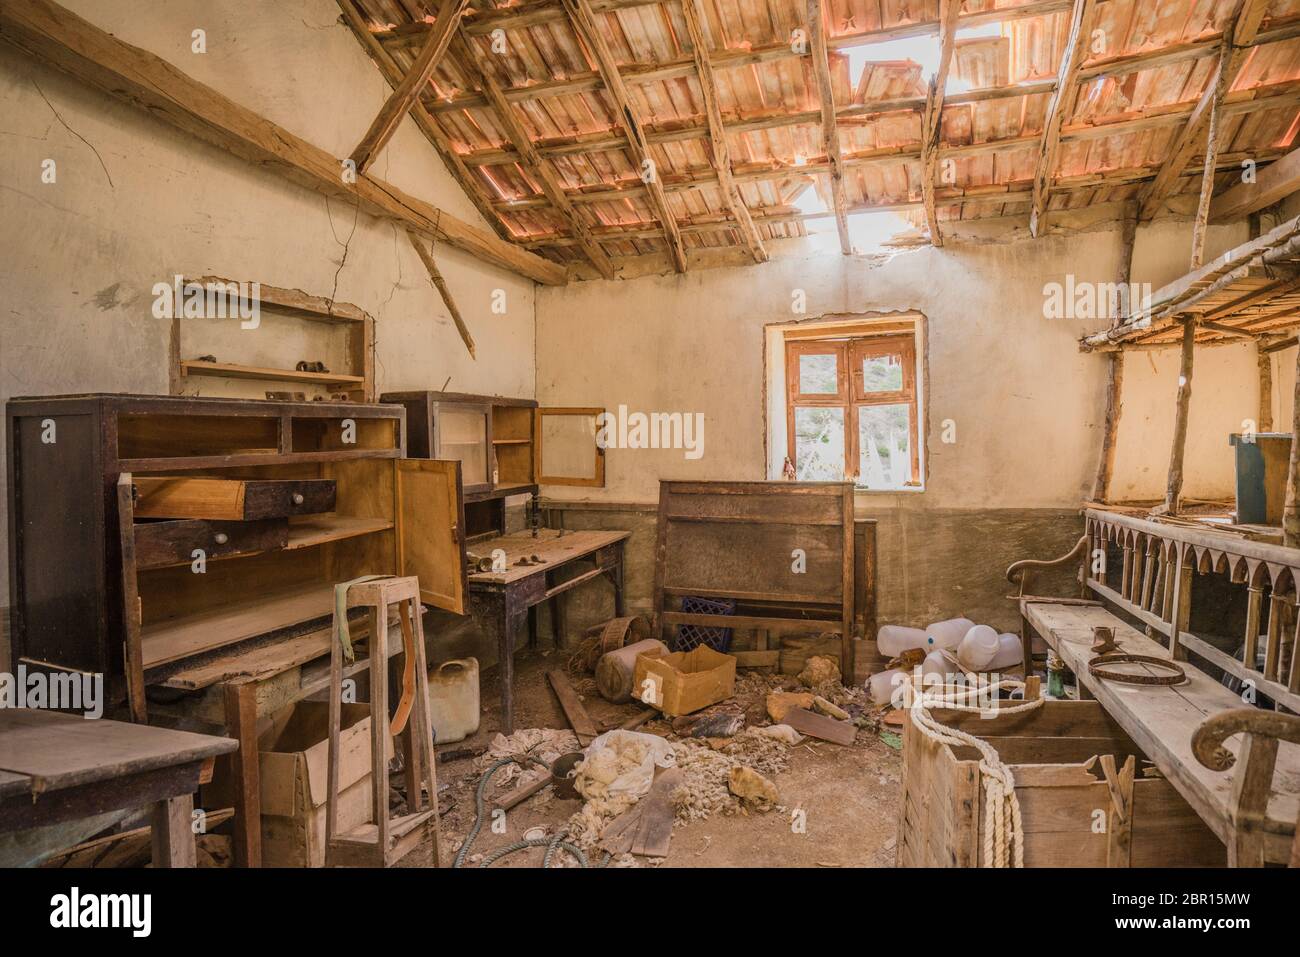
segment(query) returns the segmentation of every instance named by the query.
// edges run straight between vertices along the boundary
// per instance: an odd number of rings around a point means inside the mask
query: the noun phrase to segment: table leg
[[[563,647],[564,642],[567,631],[567,614],[566,601],[567,593],[560,593],[549,599],[553,631],[553,638],[554,646],[557,650]]]
[[[535,649],[538,644],[538,606],[534,605],[529,608],[527,613],[528,619],[528,641],[530,649]]]
[[[626,613],[624,593],[624,543],[620,542],[617,546],[616,553],[616,563],[614,569],[614,587],[615,617],[624,617]]]
[[[193,794],[187,793],[154,803],[151,813],[151,828],[152,860],[154,868],[193,868],[196,864],[195,838],[192,828]]]
[[[239,749],[230,755],[234,788],[233,850],[235,867],[261,867],[260,798],[260,776],[256,713],[256,682],[246,681],[225,684],[226,733],[232,734],[239,742]]]

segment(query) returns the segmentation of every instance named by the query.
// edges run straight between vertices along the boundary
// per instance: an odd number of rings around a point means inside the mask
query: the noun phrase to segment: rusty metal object
[[[1093,627],[1093,644],[1090,649],[1093,654],[1104,655],[1113,652],[1118,648],[1113,627],[1097,625]]]
[[[1220,713],[1207,719],[1197,728],[1192,737],[1192,749],[1198,761],[1210,770],[1225,771],[1234,766],[1237,758],[1222,745],[1225,740],[1238,733],[1256,734],[1300,745],[1300,717],[1254,708],[1242,708]]]
[[[575,785],[576,764],[585,758],[584,752],[577,751],[563,754],[554,761],[550,767],[554,796],[561,799],[577,799],[581,797]]]
[[[1170,686],[1179,684],[1186,680],[1186,674],[1181,666],[1170,660],[1151,656],[1123,653],[1102,654],[1088,662],[1089,673],[1100,679],[1131,684],[1157,686]],[[1176,673],[1167,675],[1153,675],[1131,674],[1104,670],[1101,666],[1122,663],[1140,663],[1168,669]]]
[[[627,616],[611,619],[603,624],[589,628],[585,634],[589,637],[598,636],[598,640],[586,650],[583,663],[587,671],[594,671],[597,663],[606,653],[617,650],[627,645],[650,637],[650,626],[643,616]]]

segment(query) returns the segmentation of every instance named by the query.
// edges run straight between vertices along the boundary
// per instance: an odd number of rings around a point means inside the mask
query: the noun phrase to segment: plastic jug
[[[896,680],[901,681],[906,679],[906,673],[899,669],[889,669],[871,676],[868,682],[868,690],[874,704],[878,706],[889,704]]]
[[[998,670],[1011,667],[1023,662],[1023,648],[1020,636],[1009,633],[999,635],[999,645],[997,653],[989,666],[990,669]]]
[[[970,628],[957,647],[956,656],[962,667],[971,672],[983,671],[991,666],[999,651],[999,635],[992,627],[985,625],[976,625]]]
[[[479,664],[476,658],[448,660],[432,669],[428,678],[430,714],[435,743],[440,744],[461,741],[478,730],[480,719],[480,702]]]
[[[893,658],[911,649],[926,648],[929,643],[929,638],[925,630],[895,625],[883,625],[878,631],[877,641],[879,653],[889,658]]]
[[[933,623],[927,626],[926,631],[934,643],[928,647],[932,649],[944,649],[951,650],[957,647],[970,629],[975,626],[975,622],[965,618],[956,618]]]

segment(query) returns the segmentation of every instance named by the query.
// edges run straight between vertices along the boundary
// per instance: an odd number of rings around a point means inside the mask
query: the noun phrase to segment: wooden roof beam
[[[1295,149],[1284,157],[1258,171],[1254,183],[1242,182],[1223,193],[1212,201],[1210,208],[1210,219],[1213,223],[1237,220],[1272,205],[1300,189],[1300,149]]]
[[[1224,41],[1212,90],[1201,185],[1193,227],[1192,247],[1189,266],[1190,270],[1198,269],[1203,263],[1210,205],[1214,187],[1218,149],[1223,117],[1223,102],[1232,80],[1233,59],[1231,38],[1233,29],[1231,24]]]
[[[1089,39],[1096,8],[1096,0],[1075,0],[1070,27],[1062,60],[1058,72],[1056,87],[1048,106],[1040,150],[1035,169],[1033,202],[1030,214],[1030,231],[1032,236],[1038,237],[1041,218],[1046,212],[1050,198],[1051,178],[1056,170],[1062,125],[1066,119],[1072,116],[1078,99],[1078,73],[1087,55]]]
[[[642,126],[619,73],[617,62],[600,32],[590,0],[562,0],[571,27],[602,77],[608,96],[612,99],[631,154],[649,193],[652,205],[661,222],[670,257],[678,272],[685,272],[687,267],[685,252],[675,219],[670,208],[657,167],[650,155]]]
[[[1161,172],[1142,198],[1141,215],[1142,219],[1150,219],[1173,191],[1208,124],[1219,80],[1226,82],[1226,89],[1230,89],[1251,51],[1269,0],[1242,0],[1242,5],[1220,43],[1222,63],[1220,71],[1208,84],[1193,110],[1179,138],[1175,141]]]
[[[947,80],[950,70],[961,0],[940,0],[939,7],[940,37],[940,57],[936,73],[930,80],[922,122],[921,171],[922,199],[932,244],[942,247],[942,232],[938,221],[935,195],[943,111]]]
[[[475,74],[480,86],[494,110],[496,118],[525,165],[536,178],[551,206],[555,208],[587,258],[602,277],[608,280],[614,278],[613,265],[581,215],[573,206],[558,173],[551,160],[538,154],[527,131],[510,103],[504,99],[501,86],[492,74],[472,40],[462,37],[457,44],[463,55],[458,58],[464,66]]]
[[[416,103],[450,43],[469,0],[442,0],[433,28],[427,35],[423,48],[400,83],[393,91],[350,156],[358,173],[364,173],[395,132],[399,124]]]
[[[719,105],[715,78],[709,60],[709,46],[706,40],[704,13],[699,0],[682,0],[681,6],[690,39],[707,120],[714,167],[717,173],[719,189],[737,224],[740,236],[756,262],[765,262],[768,258],[762,239],[738,186],[734,181],[730,151]]]
[[[567,280],[566,269],[501,239],[366,173],[357,175],[353,184],[343,180],[343,161],[201,83],[154,54],[121,41],[51,0],[6,0],[0,6],[0,37],[37,59],[239,158],[320,194],[342,198],[371,215],[394,220],[424,235],[454,246],[489,263],[546,284],[563,285]]]
[[[828,52],[821,0],[807,0],[807,22],[809,33],[809,47],[820,100],[824,152],[830,162],[829,185],[842,254],[852,255],[846,212],[847,204],[843,179],[844,173],[835,110],[833,90],[829,69]]]

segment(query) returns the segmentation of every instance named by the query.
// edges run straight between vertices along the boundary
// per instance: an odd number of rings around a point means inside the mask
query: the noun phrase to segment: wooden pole
[[[471,357],[476,358],[473,339],[454,301],[430,250],[426,248],[422,239],[418,234],[408,230],[407,235],[425,267],[431,281],[438,291],[452,318]]]
[[[1101,454],[1092,494],[1092,501],[1104,502],[1108,500],[1117,449],[1118,431],[1122,409],[1122,397],[1124,358],[1122,350],[1117,350],[1108,356],[1107,403],[1104,421]],[[1132,215],[1125,218],[1122,225],[1118,280],[1118,298],[1114,305],[1112,316],[1112,327],[1129,318],[1132,306],[1130,292],[1132,260],[1137,228],[1136,209]]]
[[[1283,515],[1283,546],[1294,548],[1300,547],[1300,504],[1297,486],[1300,481],[1300,443],[1297,439],[1300,435],[1300,349],[1297,349],[1297,372],[1293,397],[1293,426],[1286,493]]]
[[[1257,357],[1259,381],[1259,408],[1256,427],[1256,431],[1262,433],[1272,432],[1273,427],[1272,402],[1272,393],[1273,385],[1271,353],[1264,351],[1262,340],[1256,340]]]
[[[1184,477],[1183,470],[1192,383],[1194,343],[1196,328],[1194,320],[1189,318],[1184,320],[1179,383],[1175,424],[1168,476],[1165,512],[1171,515],[1178,513]]]
[[[1222,121],[1222,104],[1232,77],[1231,70],[1235,54],[1231,40],[1233,27],[1229,25],[1221,51],[1210,110],[1204,166],[1196,216],[1194,222],[1190,270],[1194,271],[1203,265],[1205,243],[1217,164],[1219,134]]]

